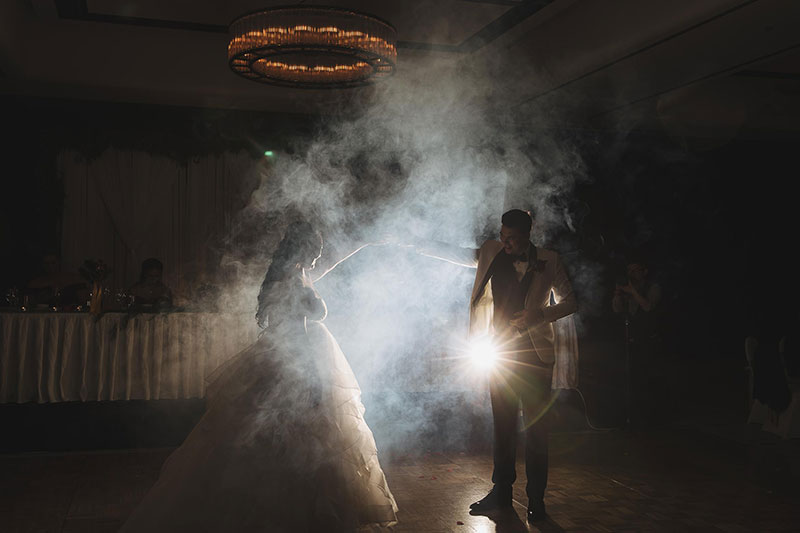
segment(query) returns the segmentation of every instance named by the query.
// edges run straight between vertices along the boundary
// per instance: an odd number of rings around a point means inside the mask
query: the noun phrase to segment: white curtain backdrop
[[[257,339],[258,329],[251,314],[185,313],[142,314],[131,317],[124,313],[107,313],[96,319],[86,313],[0,313],[0,403],[83,401],[195,398],[205,397],[205,376]]]
[[[243,152],[203,156],[184,162],[142,152],[108,149],[96,159],[88,160],[72,150],[59,153],[58,166],[65,191],[62,236],[62,263],[65,270],[77,271],[85,259],[101,259],[113,269],[106,284],[114,288],[127,288],[138,279],[141,262],[148,257],[156,257],[165,264],[164,281],[178,296],[187,290],[186,283],[202,272],[217,268],[216,239],[227,234],[235,214],[245,206],[259,179],[260,161]]]

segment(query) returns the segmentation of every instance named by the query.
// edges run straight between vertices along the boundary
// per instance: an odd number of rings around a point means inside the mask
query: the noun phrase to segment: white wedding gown
[[[325,316],[324,303],[298,278],[276,283],[270,301],[270,325],[259,340],[210,376],[206,412],[185,441],[165,462],[158,481],[122,527],[121,532],[338,532],[380,529],[395,524],[397,507],[379,463],[374,438],[363,417],[364,410],[357,381],[338,344],[321,321]]]

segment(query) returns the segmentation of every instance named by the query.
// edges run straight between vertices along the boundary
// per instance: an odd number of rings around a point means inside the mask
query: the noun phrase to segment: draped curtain
[[[65,193],[62,234],[62,263],[65,270],[77,271],[85,259],[102,259],[112,270],[107,283],[111,288],[127,288],[139,278],[141,261],[149,257],[156,257],[164,263],[164,281],[178,296],[188,290],[187,283],[216,269],[219,240],[229,232],[234,217],[246,204],[259,179],[259,161],[244,152],[206,155],[183,162],[138,151],[108,149],[95,159],[88,160],[73,150],[59,153],[58,166]]]

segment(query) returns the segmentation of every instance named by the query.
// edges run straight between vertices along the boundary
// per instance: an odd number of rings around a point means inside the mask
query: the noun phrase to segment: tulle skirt
[[[383,529],[396,523],[397,507],[379,463],[374,438],[365,421],[358,383],[333,336],[322,323],[309,322],[307,332],[268,331],[261,339],[210,376],[205,415],[184,442],[164,463],[159,480],[123,526],[122,532],[340,532]]]

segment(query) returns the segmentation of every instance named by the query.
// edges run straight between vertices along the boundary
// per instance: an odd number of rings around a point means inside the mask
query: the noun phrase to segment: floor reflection
[[[800,488],[793,465],[800,464],[800,446],[791,440],[783,444],[797,448],[785,470],[786,487],[757,476],[771,473],[779,463],[759,462],[752,467],[773,467],[748,477],[744,446],[737,456],[717,440],[699,439],[694,432],[663,432],[653,433],[613,433],[553,436],[555,446],[561,437],[580,441],[567,455],[555,455],[550,470],[546,500],[548,520],[527,525],[524,475],[515,483],[512,510],[488,516],[469,515],[469,505],[485,496],[491,487],[492,459],[491,454],[441,453],[424,454],[395,463],[387,459],[384,469],[400,509],[393,533],[505,533],[583,531],[796,531],[800,518]],[[61,453],[0,454],[0,531],[27,533],[115,532],[154,483],[170,449],[114,450]],[[764,454],[778,455],[779,445],[770,440]]]
[[[550,516],[544,521],[533,524],[527,524],[526,515],[526,509],[518,510],[516,505],[514,508],[504,511],[495,512],[484,514],[477,514],[469,513],[473,516],[485,518],[478,523],[469,524],[476,533],[527,533],[532,531],[551,532],[560,532],[565,531]]]

